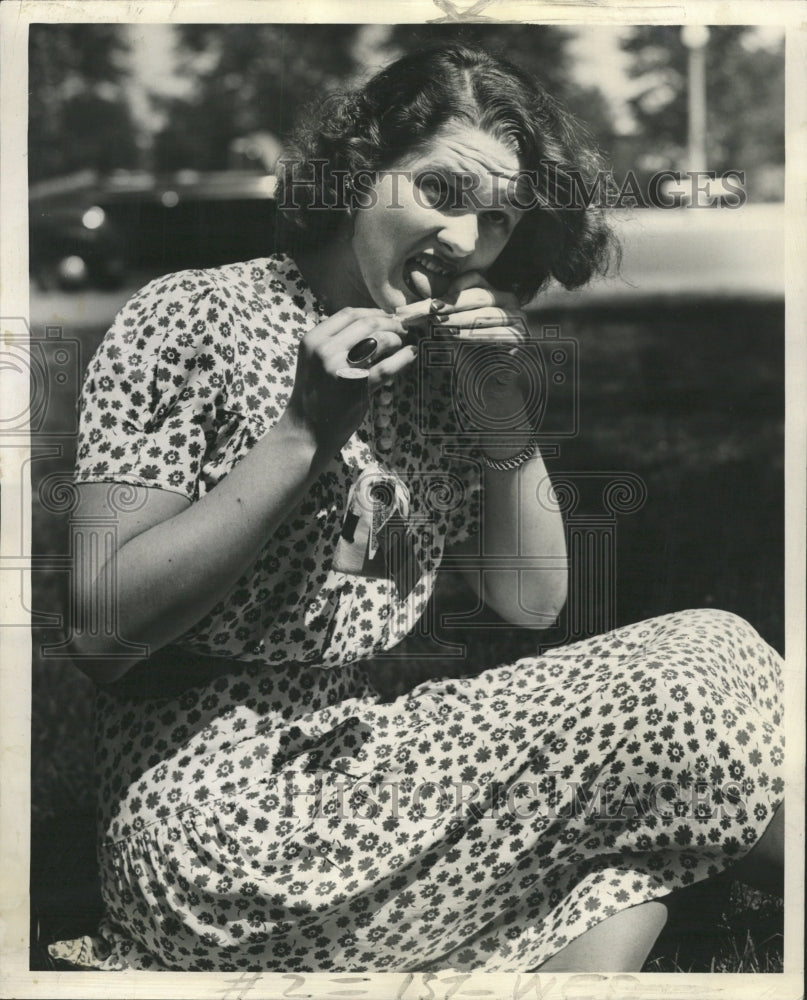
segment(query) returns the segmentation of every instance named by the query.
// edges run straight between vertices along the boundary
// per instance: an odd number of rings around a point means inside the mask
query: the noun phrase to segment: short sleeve
[[[233,380],[232,363],[235,354],[226,302],[203,272],[180,272],[147,284],[120,310],[92,360],[83,385],[79,409],[79,433],[75,479],[77,483],[120,482],[166,489],[197,499],[203,459],[227,416],[227,391]]]

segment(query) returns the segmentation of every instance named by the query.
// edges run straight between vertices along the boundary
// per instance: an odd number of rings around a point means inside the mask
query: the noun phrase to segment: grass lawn
[[[407,655],[375,660],[369,667],[385,697],[397,696],[430,676],[472,674],[564,640],[679,609],[712,605],[746,617],[771,644],[783,652],[784,609],[783,436],[783,309],[780,304],[722,303],[541,315],[540,323],[559,323],[562,337],[576,340],[579,357],[579,418],[577,435],[562,440],[558,456],[547,461],[550,473],[569,475],[594,488],[583,490],[577,516],[592,521],[601,510],[601,482],[583,473],[630,474],[642,480],[648,496],[638,510],[613,517],[607,527],[615,539],[616,569],[612,588],[582,603],[583,572],[574,575],[569,605],[587,612],[542,635],[501,626],[468,630],[436,624],[439,640],[465,648],[463,656],[441,656],[432,635],[413,635],[396,651]],[[43,620],[35,633],[32,717],[32,852],[33,968],[48,967],[41,943],[92,929],[98,914],[92,839],[93,788],[91,684],[67,662],[41,656],[39,645],[59,642],[60,627]],[[671,910],[671,918],[645,968],[649,971],[782,971],[782,906],[741,886],[711,882],[691,889],[690,898]],[[46,507],[36,489],[47,477],[71,472],[72,442],[64,440],[59,456],[34,461],[34,550],[40,557],[67,553],[67,517]],[[46,568],[32,576],[34,612],[51,615],[61,602],[65,579],[62,572]],[[446,574],[434,603],[436,617],[468,608],[469,593]],[[71,394],[63,393],[47,416],[44,432],[54,433],[70,419]],[[64,331],[81,344],[81,365],[85,365],[104,330],[94,327]],[[566,404],[559,394],[552,414],[560,421]]]

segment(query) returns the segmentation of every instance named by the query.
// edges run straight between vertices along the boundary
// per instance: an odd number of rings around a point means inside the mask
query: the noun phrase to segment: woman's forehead
[[[454,122],[437,133],[416,152],[406,159],[409,166],[427,166],[446,169],[464,173],[475,173],[481,176],[489,175],[507,181],[518,176],[522,166],[517,152],[499,138],[472,126]]]
[[[484,207],[503,208],[517,211],[530,190],[525,171],[517,153],[499,138],[471,126],[456,123],[443,129],[415,152],[400,162],[399,166],[412,174],[435,172],[452,176],[456,179],[463,177],[472,179],[470,190],[477,192],[474,200]],[[468,190],[464,182],[459,186],[464,190]]]

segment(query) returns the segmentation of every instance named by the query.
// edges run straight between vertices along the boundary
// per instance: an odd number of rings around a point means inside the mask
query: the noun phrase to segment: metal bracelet
[[[538,439],[534,435],[521,451],[512,457],[504,459],[494,459],[489,457],[482,451],[480,451],[482,460],[486,467],[498,471],[510,471],[518,468],[534,457],[538,450]]]

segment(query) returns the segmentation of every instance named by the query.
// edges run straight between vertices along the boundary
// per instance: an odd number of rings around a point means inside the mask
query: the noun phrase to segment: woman
[[[664,921],[666,895],[724,870],[773,885],[781,872],[779,660],[748,625],[733,615],[703,610],[669,615],[457,681],[431,681],[383,705],[358,662],[394,645],[423,613],[445,549],[466,559],[470,584],[503,619],[537,629],[554,621],[566,597],[566,555],[562,522],[537,445],[529,343],[521,307],[550,276],[570,287],[583,283],[608,260],[609,233],[597,212],[568,200],[575,170],[585,177],[599,165],[573,121],[521,71],[480,51],[452,46],[403,58],[353,94],[330,103],[298,135],[302,159],[280,182],[284,252],[261,260],[157,279],[124,306],[90,368],[85,385],[77,477],[86,524],[115,520],[116,534],[101,564],[76,573],[79,612],[114,594],[117,628],[76,638],[78,660],[98,682],[99,857],[107,913],[98,938],[52,952],[96,967],[207,970],[639,969]],[[592,808],[590,798],[607,792],[619,809]],[[514,553],[540,569],[515,572]]]

